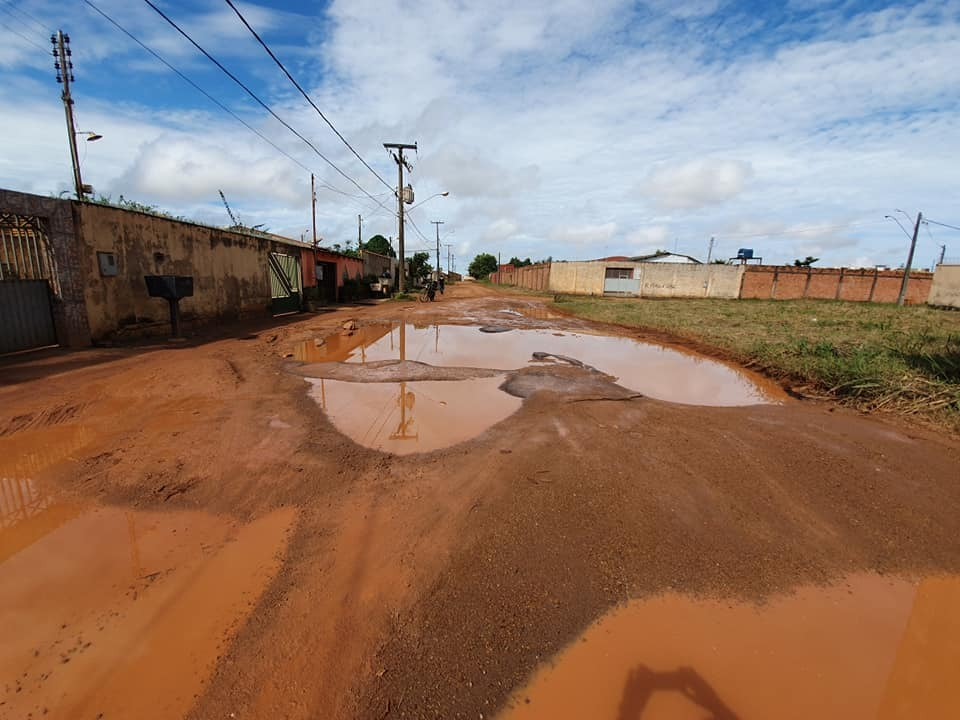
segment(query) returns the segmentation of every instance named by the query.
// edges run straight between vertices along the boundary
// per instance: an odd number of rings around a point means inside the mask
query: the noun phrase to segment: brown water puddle
[[[502,377],[456,381],[426,381],[395,383],[355,383],[320,379],[310,380],[313,385],[311,393],[340,432],[364,446],[400,455],[429,451],[459,443],[474,437],[520,408],[521,400],[498,390]]]
[[[282,509],[246,525],[202,512],[135,512],[106,507],[83,513],[48,502],[43,510],[0,530],[0,542],[16,549],[0,562],[0,717],[71,718],[179,718],[190,708],[231,635],[236,631],[279,566],[296,512],[292,509]],[[60,515],[25,534],[24,524],[51,510]]]
[[[365,362],[393,359],[414,360],[438,366],[453,366],[516,369],[531,363],[532,352],[545,352],[573,357],[614,377],[625,387],[653,398],[687,404],[713,406],[749,405],[783,400],[784,394],[758,377],[707,358],[626,338],[575,333],[557,334],[550,330],[516,330],[500,333],[483,333],[473,326],[441,325],[418,327],[411,325],[379,325],[347,337],[335,334],[329,341],[333,346],[325,358],[312,357],[311,361],[334,360]]]
[[[500,720],[608,718],[612,720],[662,720],[760,718],[797,719],[960,718],[960,577],[930,577],[918,583],[861,573],[828,588],[804,588],[791,595],[777,597],[762,606],[703,600],[671,594],[629,604],[603,617],[546,667],[537,672],[526,689],[517,692]]]

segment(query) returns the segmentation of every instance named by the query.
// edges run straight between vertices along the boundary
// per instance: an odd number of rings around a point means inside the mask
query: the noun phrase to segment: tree
[[[479,253],[470,264],[468,268],[469,275],[477,279],[483,279],[487,277],[498,269],[498,264],[497,259],[494,255],[487,253]]]
[[[394,258],[396,257],[396,253],[385,236],[378,234],[371,237],[365,245],[365,249],[378,254]]]
[[[807,255],[804,260],[796,259],[794,262],[794,266],[799,267],[811,267],[815,262],[819,261],[819,258]]]
[[[524,260],[520,260],[520,259],[516,257],[512,257],[508,263],[517,267],[521,267],[528,266],[533,264],[529,257]]]
[[[428,262],[430,255],[426,252],[416,252],[409,261],[409,271],[411,279],[415,282],[421,281],[431,273],[433,268]]]

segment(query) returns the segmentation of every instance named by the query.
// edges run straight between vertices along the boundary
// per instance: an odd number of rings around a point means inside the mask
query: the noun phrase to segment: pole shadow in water
[[[672,671],[654,671],[642,664],[630,671],[624,689],[618,713],[617,720],[641,720],[652,696],[659,691],[670,691],[677,692],[709,713],[704,720],[740,720],[738,716],[722,701],[716,692],[701,675],[691,668],[681,667]]]

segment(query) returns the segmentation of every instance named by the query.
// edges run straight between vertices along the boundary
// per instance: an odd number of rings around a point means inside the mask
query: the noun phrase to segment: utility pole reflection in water
[[[399,395],[397,400],[400,410],[400,419],[396,430],[389,436],[391,440],[418,440],[418,433],[410,433],[410,427],[415,422],[412,413],[416,398],[415,394],[406,390],[406,382],[401,382]],[[406,323],[401,322],[399,330],[399,339],[400,361],[406,361]],[[407,415],[408,408],[411,412],[409,419]]]

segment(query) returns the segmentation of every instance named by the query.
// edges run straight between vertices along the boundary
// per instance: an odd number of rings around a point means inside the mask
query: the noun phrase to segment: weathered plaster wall
[[[710,265],[683,263],[639,263],[640,273],[640,297],[692,298],[705,297],[734,299],[739,297],[742,268],[738,266]]]
[[[938,265],[935,271],[929,295],[927,302],[932,305],[949,307],[960,308],[960,265]]]
[[[157,274],[189,275],[194,277],[194,297],[181,300],[181,311],[185,318],[229,319],[268,311],[271,300],[267,255],[272,251],[300,255],[300,248],[267,239],[96,204],[75,203],[74,214],[83,271],[86,277],[84,293],[92,338],[101,339],[129,325],[153,321],[165,321],[168,317],[167,301],[148,296],[143,276]],[[118,270],[117,276],[101,276],[96,252],[111,252],[115,254]]]
[[[590,261],[586,262],[555,262],[551,264],[549,280],[549,288],[550,292],[589,295],[602,295],[604,282],[605,270],[608,263],[601,261]],[[625,265],[622,263],[612,263],[618,266]]]

